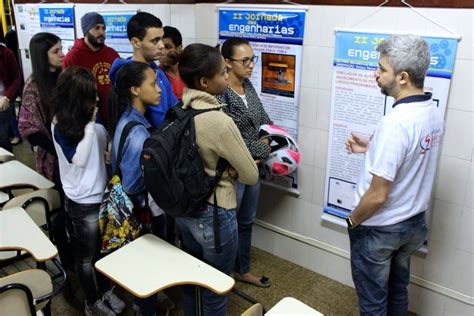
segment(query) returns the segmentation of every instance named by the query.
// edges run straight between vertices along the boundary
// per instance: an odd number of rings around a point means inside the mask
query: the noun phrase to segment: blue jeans
[[[250,253],[251,249],[252,227],[256,217],[257,205],[260,192],[260,180],[254,185],[247,185],[237,182],[236,189],[237,203],[237,207],[236,211],[237,215],[238,231],[238,249],[234,267],[234,271],[240,274],[246,273],[250,271]]]
[[[206,205],[205,209],[192,217],[184,217],[176,218],[176,222],[182,236],[182,245],[184,250],[195,257],[203,261],[224,273],[231,274],[237,250],[237,226],[235,214],[235,210],[227,210],[219,207],[218,214],[220,223],[221,253],[217,254],[214,243],[213,216],[214,205]],[[226,311],[227,295],[219,295],[207,289],[202,288],[202,303],[204,316],[222,316],[226,315]],[[185,315],[196,315],[195,286],[183,286],[183,305]]]
[[[408,314],[408,293],[407,289],[410,275],[410,257],[423,243],[427,235],[427,226],[425,220],[425,213],[424,212],[397,224],[385,226],[359,226],[353,229],[349,229],[352,275],[359,301],[359,315],[393,315],[402,316]]]
[[[15,110],[15,103],[14,101],[10,101],[10,108],[9,110],[11,114],[10,119],[10,132],[12,136],[16,137],[21,138],[21,136],[18,127],[18,123]]]
[[[95,261],[99,259],[100,251],[100,241],[98,217],[100,204],[80,204],[73,201],[65,196],[65,210],[72,225],[72,231],[68,231],[74,249],[75,263],[75,268],[78,279],[85,295],[86,299],[89,304],[93,304],[99,297],[99,285],[102,290],[106,290],[106,279],[100,274],[96,275],[94,265]]]
[[[4,111],[0,111],[0,147],[2,147],[7,150],[11,152],[13,152],[9,137],[10,133],[10,123],[12,110],[13,108],[11,103],[8,109]]]

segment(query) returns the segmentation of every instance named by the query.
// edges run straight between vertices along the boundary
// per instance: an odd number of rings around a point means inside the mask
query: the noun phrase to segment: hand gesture
[[[345,145],[347,150],[349,154],[356,153],[366,153],[368,149],[368,140],[353,133],[351,133],[351,137],[349,137],[346,141]]]

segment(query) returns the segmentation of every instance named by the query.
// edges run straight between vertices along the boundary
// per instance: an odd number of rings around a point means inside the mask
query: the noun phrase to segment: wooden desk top
[[[319,316],[324,316],[320,313],[307,305],[296,299],[291,297],[286,297],[281,300],[265,314],[265,316],[270,315],[270,316],[285,315],[293,315],[298,316],[296,315]]]
[[[139,238],[96,262],[95,267],[102,273],[123,287],[133,295],[140,298],[146,298],[164,289],[179,285],[198,285],[206,288],[218,294],[224,294],[232,289],[235,283],[234,279],[174,246],[151,234]]]
[[[33,187],[39,189],[45,189],[54,187],[54,183],[30,168],[18,161],[15,160],[0,164],[0,188],[26,187],[24,186]]]
[[[36,261],[41,262],[51,259],[57,255],[57,249],[48,238],[33,221],[28,215],[24,209],[17,207],[0,211],[0,250],[24,250],[31,254]]]

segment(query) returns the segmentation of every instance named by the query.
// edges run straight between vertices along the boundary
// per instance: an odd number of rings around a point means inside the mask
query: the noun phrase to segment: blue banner
[[[135,13],[131,13],[129,14],[104,14],[104,17],[106,29],[106,39],[124,39],[128,41],[127,30],[127,26],[128,22]]]
[[[40,22],[41,28],[74,28],[74,9],[71,7],[66,8],[40,7],[39,12]]]
[[[342,67],[373,70],[377,68],[379,58],[379,54],[376,49],[380,42],[390,37],[391,34],[366,33],[339,31],[336,34],[336,43],[334,65]],[[427,76],[445,78],[450,79],[453,71],[457,46],[457,40],[453,38],[433,37],[421,37],[430,45],[431,63]]]
[[[242,37],[254,42],[267,42],[299,45],[303,44],[305,18],[305,11],[282,11],[250,10],[228,9],[221,9],[219,12],[219,38],[224,39],[231,37]]]

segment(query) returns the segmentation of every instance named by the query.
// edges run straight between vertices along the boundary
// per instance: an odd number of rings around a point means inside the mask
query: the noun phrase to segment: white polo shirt
[[[392,182],[388,199],[382,207],[371,217],[362,223],[362,225],[375,226],[393,225],[412,217],[426,210],[429,202],[435,177],[438,158],[441,151],[441,146],[445,128],[443,118],[440,111],[431,99],[431,94],[428,93],[424,95],[412,96],[402,99],[395,103],[393,111],[381,119],[373,136],[369,143],[368,151],[365,156],[364,165],[356,188],[354,206],[358,205],[362,197],[368,189],[371,183],[373,175],[381,177]]]

